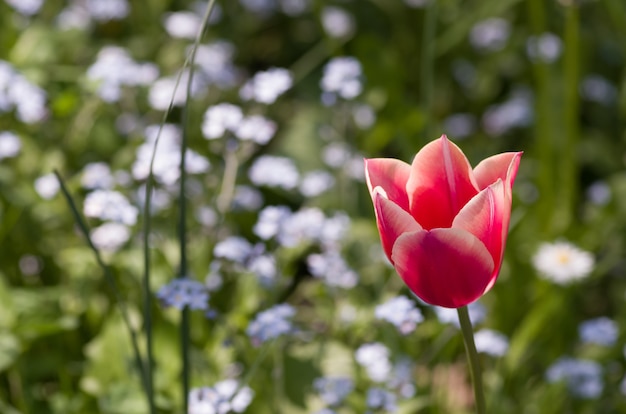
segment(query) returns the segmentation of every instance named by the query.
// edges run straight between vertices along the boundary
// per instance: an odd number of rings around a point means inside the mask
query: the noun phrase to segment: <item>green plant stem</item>
[[[153,375],[152,371],[153,361],[152,312],[151,306],[150,269],[150,252],[149,239],[151,223],[150,218],[151,201],[153,181],[153,165],[161,130],[160,128],[156,138],[148,175],[146,183],[146,188],[144,204],[143,231],[143,246],[144,270],[142,279],[143,299],[143,310],[144,330],[146,337],[146,387],[146,391],[148,396],[149,408],[151,414],[156,412],[153,395]]]
[[[578,178],[578,165],[577,150],[580,134],[579,112],[580,108],[580,96],[578,90],[580,79],[580,50],[579,9],[577,5],[566,6],[566,14],[564,40],[565,46],[563,68],[564,90],[564,120],[563,153],[560,159],[562,164],[560,170],[561,174],[562,192],[560,199],[563,204],[559,209],[558,231],[563,231],[569,227],[574,213],[577,198]]]
[[[556,134],[553,127],[554,109],[551,98],[552,83],[548,65],[544,62],[537,60],[532,65],[534,74],[535,86],[535,109],[536,119],[534,125],[534,146],[537,158],[537,182],[540,195],[538,201],[539,216],[542,220],[540,228],[545,232],[544,237],[550,237],[555,232],[554,225],[555,203],[555,189],[557,185],[555,171],[559,166],[555,158],[555,138]],[[538,36],[547,31],[545,4],[544,0],[527,0],[529,23],[533,35]]]
[[[124,323],[129,333],[136,365],[139,372],[144,390],[149,403],[153,400],[149,383],[150,382],[146,368],[148,364],[144,364],[138,345],[137,335],[131,324],[127,308],[118,289],[113,275],[109,266],[105,264],[98,250],[91,239],[88,226],[81,215],[76,205],[59,172],[54,169],[54,173],[60,185],[61,190],[68,204],[76,222],[84,236],[89,246],[93,252],[97,262],[104,274],[106,279],[110,286],[119,309]]]
[[[186,178],[186,153],[188,144],[188,131],[189,123],[190,103],[194,73],[194,66],[197,49],[208,24],[211,13],[215,4],[215,0],[210,0],[208,4],[195,40],[191,52],[188,62],[189,68],[189,74],[186,87],[186,98],[182,118],[182,137],[180,158],[179,205],[179,224],[178,228],[179,234],[180,258],[179,273],[179,277],[183,278],[188,276],[186,216],[186,198],[185,194]],[[188,413],[188,396],[190,388],[190,379],[191,375],[189,351],[190,345],[190,313],[188,307],[182,310],[180,330],[181,344],[182,372],[183,412]]]
[[[223,217],[226,213],[231,205],[235,189],[237,173],[239,166],[239,161],[236,152],[230,149],[226,149],[224,157],[224,171],[221,188],[216,200],[216,206],[218,211]]]
[[[486,408],[480,363],[477,350],[475,346],[472,326],[467,306],[465,306],[457,309],[460,324],[463,337],[471,375],[475,399],[476,414],[486,414]]]
[[[421,64],[420,75],[421,103],[425,118],[424,129],[424,142],[429,142],[432,138],[430,130],[432,126],[431,120],[432,102],[432,98],[434,87],[434,78],[435,52],[434,48],[437,16],[437,2],[432,0],[426,8],[423,28],[421,50]]]

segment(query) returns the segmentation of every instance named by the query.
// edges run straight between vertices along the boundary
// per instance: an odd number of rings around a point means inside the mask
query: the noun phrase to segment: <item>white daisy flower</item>
[[[567,284],[584,278],[590,274],[594,267],[594,258],[591,253],[583,250],[568,242],[562,241],[558,241],[553,243],[545,243],[540,246],[537,252],[533,257],[532,262],[536,270],[546,279],[558,284]]]

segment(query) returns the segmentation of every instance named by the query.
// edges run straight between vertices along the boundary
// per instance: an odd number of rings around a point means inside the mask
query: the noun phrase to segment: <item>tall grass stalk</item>
[[[183,122],[183,137],[181,145],[180,184],[180,196],[181,210],[179,222],[179,233],[181,257],[181,264],[179,268],[179,274],[182,278],[187,274],[186,241],[186,225],[184,188],[185,184],[185,154],[187,146],[187,138],[188,110],[193,74],[193,66],[197,49],[203,34],[206,29],[211,12],[215,4],[215,0],[210,0],[208,4],[199,30],[193,45],[191,54],[187,56],[182,68],[178,74],[170,101],[167,109],[164,113],[156,136],[152,153],[146,185],[144,205],[143,235],[144,255],[144,273],[143,277],[144,297],[144,327],[146,334],[148,361],[147,376],[151,398],[150,402],[151,414],[155,413],[153,393],[153,377],[152,373],[153,353],[152,317],[151,312],[152,294],[150,286],[150,256],[149,237],[151,230],[151,200],[154,183],[154,162],[163,127],[173,107],[175,94],[178,89],[183,74],[186,68],[190,68],[188,82],[186,86],[187,94],[184,111]],[[190,373],[188,352],[189,344],[189,318],[188,309],[183,309],[181,320],[181,341],[182,375],[183,407],[184,413],[188,412],[188,398]]]
[[[555,172],[554,131],[552,126],[553,114],[553,106],[551,102],[551,85],[548,65],[539,58],[532,64],[535,81],[535,122],[533,135],[535,152],[538,164],[536,181],[539,189],[538,209],[540,210],[538,216],[541,222],[539,227],[549,234],[543,235],[549,237],[554,231],[553,224],[555,200],[556,181]],[[546,32],[546,25],[545,2],[541,0],[527,0],[529,23],[534,36],[538,36]]]
[[[76,222],[85,238],[95,257],[98,264],[102,270],[106,279],[110,286],[119,310],[130,337],[136,366],[139,372],[143,388],[150,406],[152,397],[148,372],[146,368],[149,363],[145,363],[141,355],[137,338],[137,334],[131,325],[128,310],[109,266],[104,262],[98,249],[94,244],[91,238],[88,226],[79,211],[63,179],[58,171],[54,169],[54,173],[60,185],[61,190],[68,204]]]
[[[189,126],[190,100],[195,69],[194,65],[197,50],[207,26],[210,16],[215,4],[215,0],[210,0],[208,4],[190,54],[189,61],[189,74],[186,87],[186,96],[182,119],[182,136],[180,162],[179,213],[179,237],[180,255],[179,276],[183,278],[188,276],[186,217],[186,198],[185,194],[186,176],[186,152],[188,144]],[[190,387],[190,363],[189,358],[190,336],[190,317],[189,310],[186,306],[182,311],[180,331],[181,339],[182,377],[183,405],[183,413],[188,413],[188,398]]]
[[[564,104],[564,123],[563,152],[560,158],[562,164],[560,169],[561,175],[559,182],[562,182],[562,193],[560,199],[562,205],[559,209],[560,215],[559,230],[564,230],[568,228],[573,216],[577,197],[578,180],[579,176],[577,151],[580,135],[580,124],[579,120],[580,104],[579,86],[580,78],[580,22],[579,9],[577,5],[566,6],[565,28],[564,39],[565,47],[563,63],[564,94],[563,98]]]

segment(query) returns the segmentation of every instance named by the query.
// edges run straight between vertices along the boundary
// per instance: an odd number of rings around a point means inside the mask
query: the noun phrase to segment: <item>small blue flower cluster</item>
[[[400,296],[393,298],[382,304],[377,306],[375,310],[375,317],[391,323],[404,335],[414,331],[418,323],[422,322],[424,319],[420,310],[416,307],[414,302],[404,296]]]
[[[287,304],[279,304],[257,314],[255,319],[247,326],[246,332],[250,338],[254,346],[259,346],[267,341],[293,332],[294,328],[291,320],[295,313],[295,309],[291,306]]]
[[[177,278],[160,288],[156,295],[164,307],[174,307],[180,310],[186,307],[193,310],[208,310],[209,295],[205,285],[197,281],[187,278]]]

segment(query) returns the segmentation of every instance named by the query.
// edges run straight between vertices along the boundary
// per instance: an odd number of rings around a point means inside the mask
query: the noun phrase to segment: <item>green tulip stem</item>
[[[476,412],[479,414],[486,414],[486,408],[480,363],[474,340],[472,325],[469,316],[467,306],[457,308],[457,310],[463,337],[467,356],[470,368],[470,372],[472,380],[475,399]]]

